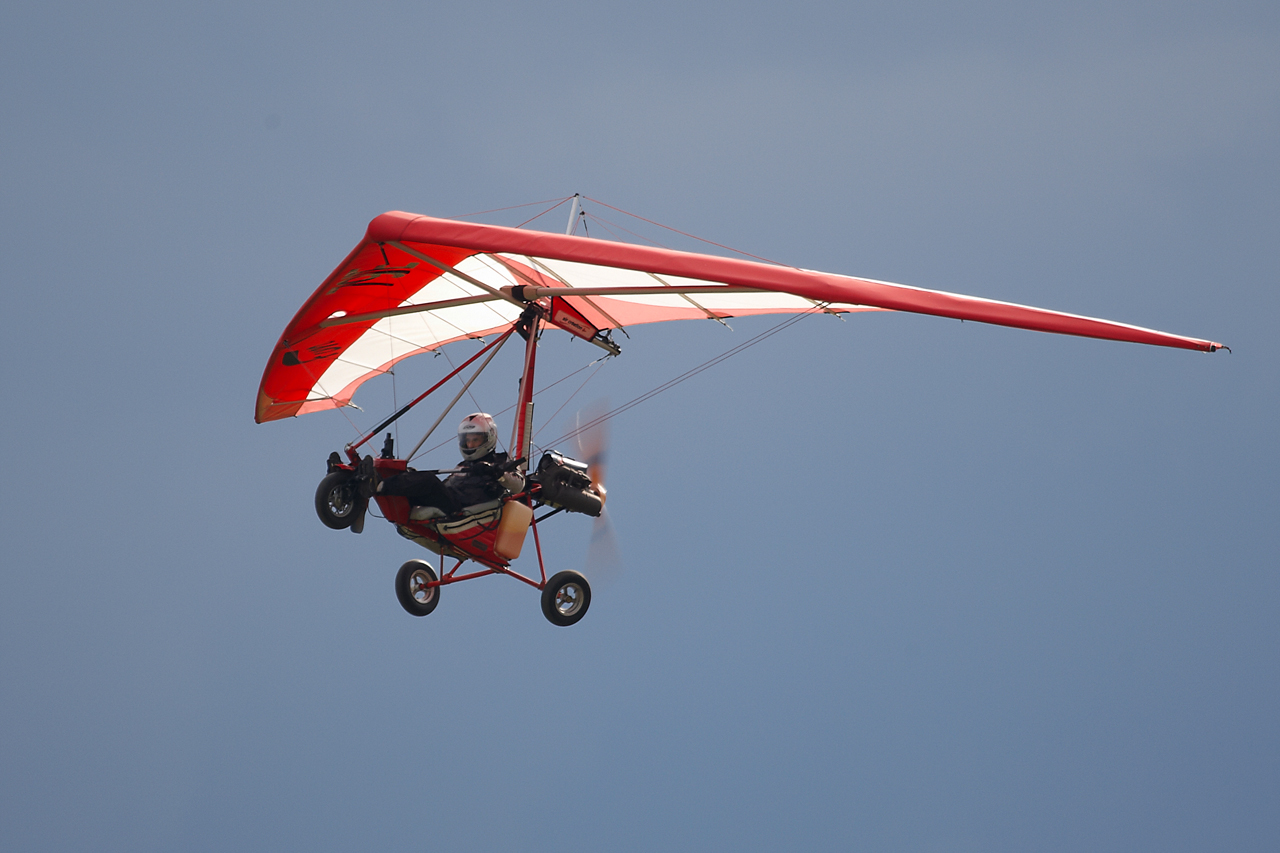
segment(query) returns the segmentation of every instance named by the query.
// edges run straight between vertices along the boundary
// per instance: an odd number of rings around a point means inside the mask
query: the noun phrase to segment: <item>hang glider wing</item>
[[[373,219],[363,240],[297,312],[274,349],[259,388],[255,420],[262,422],[347,405],[358,385],[407,357],[464,338],[479,338],[506,328],[519,317],[526,301],[537,299],[547,306],[556,325],[587,338],[598,330],[679,319],[724,318],[755,314],[897,310],[1058,333],[1214,352],[1220,344],[1107,321],[974,297],[783,266],[578,237],[389,212]]]

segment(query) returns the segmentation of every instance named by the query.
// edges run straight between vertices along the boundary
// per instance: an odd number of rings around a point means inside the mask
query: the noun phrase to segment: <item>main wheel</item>
[[[397,598],[404,609],[410,614],[416,616],[424,616],[430,614],[438,604],[440,595],[440,586],[431,587],[426,585],[434,582],[438,579],[430,564],[423,560],[412,560],[402,565],[398,572],[395,583]]]
[[[562,571],[553,576],[542,591],[541,604],[544,615],[553,624],[559,626],[573,625],[585,616],[591,600],[590,586],[583,575],[574,571]]]
[[[339,530],[349,528],[362,511],[364,499],[359,496],[351,472],[335,471],[322,479],[317,489],[315,497],[315,506],[318,517],[329,528]]]

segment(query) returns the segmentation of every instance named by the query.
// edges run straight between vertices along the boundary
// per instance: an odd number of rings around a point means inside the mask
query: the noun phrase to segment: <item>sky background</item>
[[[0,10],[0,327],[9,487],[0,498],[0,848],[7,850],[1275,850],[1280,844],[1279,512],[1280,8],[1273,3],[554,3],[17,3]],[[429,555],[374,518],[362,537],[323,528],[311,503],[327,455],[441,369],[430,357],[356,396],[363,409],[255,426],[252,407],[265,360],[292,314],[386,209],[451,216],[578,193],[778,262],[1098,316],[1228,343],[1234,353],[1204,354],[1054,336],[904,314],[810,318],[612,421],[610,505],[623,565],[597,574],[591,613],[569,630],[547,624],[532,589],[499,577],[449,587],[429,618],[405,615],[391,588],[400,563]],[[622,403],[774,325],[761,319],[642,326],[540,438],[558,434],[580,402]],[[575,516],[543,528],[549,569],[583,568],[591,521]],[[547,379],[595,357],[563,339],[544,343]],[[480,403],[507,406],[518,367],[509,373]],[[481,218],[515,225],[523,210]]]

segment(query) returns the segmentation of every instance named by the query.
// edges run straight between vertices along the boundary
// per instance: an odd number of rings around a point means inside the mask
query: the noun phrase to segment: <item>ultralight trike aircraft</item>
[[[398,458],[389,433],[373,466],[382,477],[400,473],[474,381],[513,336],[523,340],[524,352],[509,451],[510,467],[522,475],[524,486],[497,499],[447,515],[433,507],[413,507],[405,497],[373,495],[379,510],[401,535],[440,555],[440,571],[423,559],[406,561],[396,576],[396,593],[405,611],[421,617],[435,610],[443,586],[487,575],[506,574],[540,590],[543,613],[555,625],[573,625],[585,615],[591,602],[591,587],[581,572],[560,571],[547,578],[538,528],[548,517],[564,511],[600,516],[606,498],[598,467],[547,449],[531,472],[535,369],[538,341],[546,330],[559,330],[593,344],[611,356],[620,354],[611,331],[645,323],[703,318],[721,321],[735,316],[896,310],[1065,334],[1213,352],[1223,345],[1109,321],[986,299],[771,264],[576,236],[572,233],[581,211],[575,195],[566,235],[388,212],[373,219],[365,236],[299,310],[281,336],[266,367],[257,397],[256,420],[262,422],[347,406],[358,386],[408,357],[458,341],[492,339],[427,390],[345,448],[345,457],[332,453],[316,495],[316,510],[327,527],[362,532],[368,502],[355,487],[362,449],[392,423],[484,358],[415,448]],[[536,579],[512,569],[531,530],[539,565]],[[478,568],[458,574],[468,560]]]

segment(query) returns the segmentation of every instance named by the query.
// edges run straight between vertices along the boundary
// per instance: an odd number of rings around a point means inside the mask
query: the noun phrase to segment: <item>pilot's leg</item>
[[[437,476],[429,472],[408,471],[383,479],[377,485],[376,493],[381,495],[402,496],[408,498],[411,505],[418,506],[432,506],[437,507],[447,514],[456,512],[458,508],[454,499],[450,496]]]

